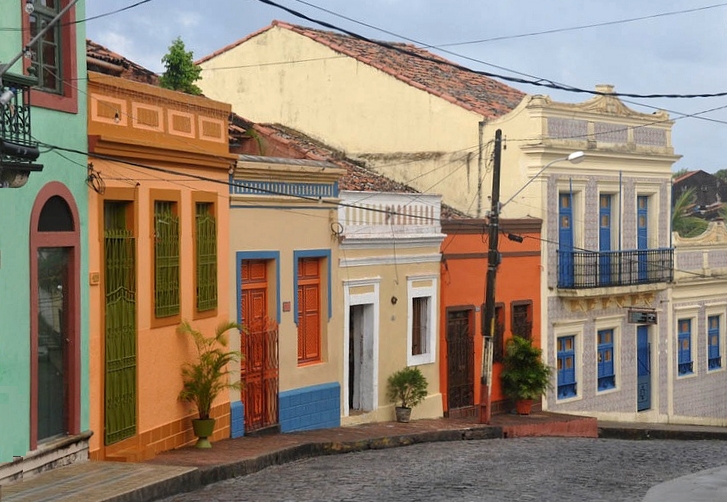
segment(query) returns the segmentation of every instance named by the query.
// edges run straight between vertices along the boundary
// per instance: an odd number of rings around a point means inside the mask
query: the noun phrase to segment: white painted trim
[[[421,248],[428,247],[439,248],[441,244],[446,236],[442,234],[416,235],[407,235],[397,234],[396,238],[388,237],[372,236],[363,234],[353,236],[345,235],[339,246],[343,249],[373,249],[390,248],[395,245],[400,247],[413,248]]]
[[[593,349],[596,356],[596,364],[595,395],[598,396],[621,390],[621,358],[622,352],[621,348],[622,330],[622,321],[625,316],[611,316],[597,319],[594,324],[595,332]],[[614,388],[602,391],[598,391],[598,378],[597,374],[598,368],[598,363],[597,359],[598,353],[598,332],[602,330],[610,330],[613,332],[612,337],[613,352],[612,356],[614,364]]]
[[[438,275],[429,275],[407,276],[407,366],[414,366],[433,363],[436,361],[437,348],[437,335],[439,323],[438,318]],[[429,310],[426,339],[426,353],[418,355],[412,355],[412,330],[413,319],[412,304],[414,298],[429,298]],[[415,287],[413,282],[431,281],[430,286],[419,287]]]
[[[343,358],[342,356],[343,365],[341,413],[342,417],[349,417],[348,407],[350,390],[348,380],[350,342],[349,344],[350,307],[357,305],[373,305],[373,318],[372,322],[373,330],[373,396],[372,411],[378,410],[379,378],[379,347],[380,325],[380,277],[349,280],[343,281],[344,293]],[[351,287],[373,286],[374,292],[358,294],[350,294]]]
[[[366,266],[378,266],[393,265],[412,264],[439,263],[441,260],[441,254],[411,255],[395,255],[391,255],[374,257],[352,258],[347,258],[339,259],[339,266],[343,268],[347,267]]]

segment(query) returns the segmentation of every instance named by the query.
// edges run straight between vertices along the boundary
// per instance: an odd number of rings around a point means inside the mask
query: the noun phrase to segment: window
[[[411,356],[426,354],[428,350],[427,343],[427,336],[429,329],[429,325],[430,321],[428,317],[430,297],[418,297],[412,299],[412,331]]]
[[[712,370],[721,368],[720,343],[720,315],[713,315],[708,317],[708,330],[707,334],[708,338],[708,369]]]
[[[693,373],[693,365],[691,355],[691,319],[680,319],[678,322],[678,375],[684,375]]]
[[[200,312],[211,311],[217,308],[217,240],[216,223],[214,203],[208,202],[199,202],[195,203],[196,225],[195,245],[196,249],[196,310]]]
[[[46,91],[60,94],[62,90],[63,76],[61,69],[61,23],[56,21],[56,24],[46,32],[32,49],[32,55],[30,67],[30,73],[38,78],[38,87]],[[52,21],[61,11],[60,0],[43,0],[34,4],[34,11],[29,16],[30,34],[31,40]]]
[[[156,200],[154,204],[154,293],[155,317],[160,318],[170,317],[180,314],[180,230],[177,203],[172,201],[162,201]]]
[[[532,301],[519,301],[512,303],[512,323],[511,330],[513,335],[528,339],[532,339]]]
[[[320,361],[321,355],[320,351],[321,343],[321,297],[320,258],[299,258],[297,264],[298,325],[298,364]]]
[[[606,329],[597,331],[598,383],[598,390],[600,391],[615,388],[614,360],[614,329]]]
[[[577,389],[575,367],[575,336],[569,336],[557,337],[557,387],[558,399],[563,399],[573,397],[577,395]]]
[[[424,278],[409,278],[408,283],[408,334],[407,343],[408,347],[407,362],[409,366],[431,363],[435,361],[437,315],[436,310],[436,278],[432,277]]]
[[[30,47],[31,57],[27,73],[38,78],[38,85],[33,88],[32,95],[33,105],[74,113],[78,112],[77,91],[69,82],[76,78],[76,27],[75,18],[76,6],[72,8],[48,30],[33,47]],[[72,0],[35,0],[34,11],[29,15],[22,11],[23,27],[23,43],[27,44],[56,17]],[[20,2],[22,9],[26,2]]]

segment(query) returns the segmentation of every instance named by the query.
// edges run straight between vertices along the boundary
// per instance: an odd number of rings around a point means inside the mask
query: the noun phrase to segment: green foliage
[[[228,331],[239,327],[235,322],[223,322],[216,328],[214,337],[207,337],[201,332],[192,327],[188,321],[184,321],[177,328],[177,333],[191,336],[195,344],[198,355],[197,361],[193,363],[184,363],[182,367],[183,387],[178,396],[179,400],[190,402],[196,406],[200,419],[208,419],[214,399],[225,389],[241,389],[241,382],[237,381],[230,383],[227,379],[230,372],[227,368],[230,363],[238,361],[243,357],[239,351],[229,351],[225,349],[228,341],[225,335]]]
[[[722,182],[727,183],[727,169],[720,169],[714,173],[714,176],[721,180]]]
[[[683,237],[693,237],[702,234],[708,226],[708,222],[700,218],[693,216],[689,213],[690,208],[694,202],[695,198],[695,188],[692,187],[684,191],[673,204],[672,208],[671,221],[672,232],[676,232]]]
[[[533,346],[530,340],[514,335],[507,343],[506,354],[503,361],[503,370],[501,374],[501,378],[505,395],[514,400],[525,399],[537,399],[551,387],[550,379],[553,369],[544,364],[541,359],[542,349]]]
[[[672,177],[674,179],[678,178],[688,173],[689,171],[688,169],[684,168],[673,172]]]
[[[193,53],[185,51],[185,46],[180,37],[177,37],[169,48],[169,52],[161,59],[166,69],[160,80],[161,87],[184,92],[189,94],[198,95],[202,95],[202,90],[193,83],[199,80],[202,69],[194,64]]]
[[[388,383],[387,396],[390,401],[401,407],[411,408],[421,403],[427,395],[428,382],[418,367],[407,367],[392,374],[388,379]]]

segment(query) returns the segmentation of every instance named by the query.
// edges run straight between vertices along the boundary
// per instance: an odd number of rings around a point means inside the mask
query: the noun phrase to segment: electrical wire
[[[668,99],[689,99],[723,97],[727,96],[727,91],[710,93],[677,94],[673,93],[657,93],[645,94],[621,92],[607,92],[580,88],[559,83],[546,79],[525,79],[472,69],[441,58],[430,57],[412,50],[391,43],[374,40],[354,32],[327,22],[313,18],[295,10],[270,0],[257,0],[257,1],[285,11],[294,16],[333,30],[343,33],[351,37],[425,61],[454,68],[461,71],[517,83],[549,88],[568,92],[595,95],[605,95],[645,99],[663,98]]]

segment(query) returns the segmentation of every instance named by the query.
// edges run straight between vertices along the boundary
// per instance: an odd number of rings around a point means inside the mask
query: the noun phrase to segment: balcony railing
[[[27,180],[30,171],[39,171],[44,166],[33,163],[39,156],[38,142],[33,138],[31,128],[31,109],[29,97],[29,88],[38,82],[35,78],[6,73],[2,77],[0,92],[4,99],[0,105],[0,187],[19,187],[24,185]]]
[[[582,251],[558,250],[558,287],[566,289],[578,289],[604,287],[612,287],[669,282],[673,280],[674,266],[674,248],[598,252]]]

